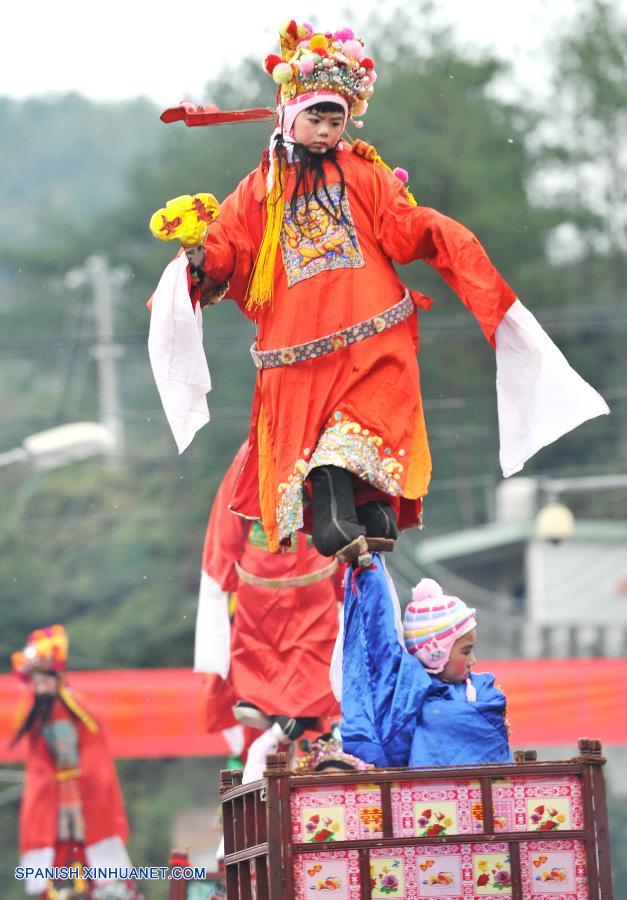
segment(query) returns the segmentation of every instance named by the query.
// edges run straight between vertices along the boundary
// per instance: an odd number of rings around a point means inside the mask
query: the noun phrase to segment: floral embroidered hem
[[[303,526],[304,483],[311,470],[318,466],[334,465],[345,469],[373,487],[391,496],[401,496],[400,480],[404,467],[394,454],[392,448],[383,446],[383,439],[344,415],[341,411],[336,411],[327,424],[314,451],[308,457],[307,450],[296,463],[293,472],[286,483],[279,484],[277,514],[279,541],[287,541],[293,532],[300,530]],[[400,449],[396,455],[403,456],[405,451]]]

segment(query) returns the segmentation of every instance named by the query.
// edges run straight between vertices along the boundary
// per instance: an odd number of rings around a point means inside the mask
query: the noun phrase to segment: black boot
[[[240,700],[233,705],[232,710],[234,717],[243,725],[265,731],[271,726],[272,720],[256,706],[250,702],[245,700]]]
[[[307,730],[314,729],[318,721],[317,717],[302,717],[296,718],[282,715],[280,716],[275,716],[272,728],[273,732],[281,743],[285,743],[296,740]]]
[[[313,516],[312,535],[314,546],[323,556],[332,556],[358,538],[365,535],[365,528],[357,522],[351,473],[337,466],[329,465],[314,468],[309,475],[312,487],[312,508]]]
[[[367,536],[375,538],[383,538],[396,540],[398,536],[398,532],[395,513],[391,505],[382,501],[377,500],[375,501],[370,501],[358,507],[356,511],[358,522],[365,527]]]

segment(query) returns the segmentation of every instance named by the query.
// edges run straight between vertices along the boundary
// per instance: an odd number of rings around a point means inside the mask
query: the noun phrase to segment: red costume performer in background
[[[33,703],[19,726],[15,741],[27,736],[29,742],[26,769],[25,789],[21,805],[19,827],[20,865],[37,869],[65,866],[132,867],[125,846],[128,836],[128,826],[122,797],[112,755],[101,727],[65,683],[68,641],[65,629],[59,624],[32,632],[23,651],[12,654],[12,667],[34,690]],[[27,882],[27,893],[47,898],[56,894],[45,877],[32,877]],[[84,896],[107,897],[106,888],[111,882],[79,883]],[[132,886],[115,883],[115,897],[138,898]]]
[[[214,673],[208,682],[207,727],[209,731],[221,730],[237,724],[230,708],[239,700],[260,711],[267,720],[279,717],[310,720],[306,727],[314,727],[314,721],[338,714],[338,705],[331,691],[329,669],[338,626],[339,575],[337,563],[320,556],[303,533],[296,535],[290,550],[281,554],[270,553],[260,523],[235,516],[228,508],[228,502],[246,455],[245,444],[238,451],[215,496],[205,538],[196,634],[195,670]],[[229,594],[237,594],[233,625],[229,627]],[[257,728],[272,724],[259,717]]]

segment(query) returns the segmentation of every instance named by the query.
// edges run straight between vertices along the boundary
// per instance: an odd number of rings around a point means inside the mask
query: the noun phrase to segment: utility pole
[[[86,260],[84,265],[69,272],[66,277],[66,285],[73,290],[86,284],[91,288],[94,304],[97,342],[92,346],[90,352],[96,362],[98,375],[99,414],[100,421],[112,436],[111,448],[107,456],[110,465],[115,467],[122,461],[124,454],[124,428],[118,375],[117,362],[124,354],[124,348],[115,342],[114,317],[113,305],[114,301],[114,288],[120,288],[129,279],[129,270],[123,267],[111,268],[106,258],[99,255],[92,255]]]

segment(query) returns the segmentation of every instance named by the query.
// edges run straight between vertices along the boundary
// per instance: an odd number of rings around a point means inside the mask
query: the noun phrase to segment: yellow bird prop
[[[197,247],[202,241],[208,224],[219,214],[219,204],[214,195],[207,193],[199,193],[194,195],[183,195],[168,201],[164,207],[156,211],[152,216],[149,223],[149,227],[152,233],[157,239],[165,241],[179,240],[184,248]]]

